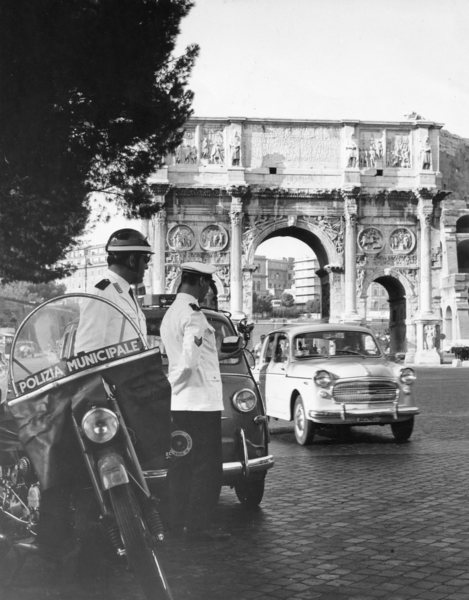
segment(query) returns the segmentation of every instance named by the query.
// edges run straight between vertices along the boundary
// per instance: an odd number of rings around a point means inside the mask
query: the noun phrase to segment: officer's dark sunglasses
[[[141,256],[146,264],[148,264],[149,263],[151,259],[151,255],[149,254],[142,254]]]

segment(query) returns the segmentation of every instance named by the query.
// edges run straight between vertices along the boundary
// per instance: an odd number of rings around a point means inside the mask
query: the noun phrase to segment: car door
[[[266,390],[265,394],[267,410],[268,415],[283,419],[290,419],[288,382],[286,378],[290,355],[289,339],[287,333],[281,332],[275,335],[273,342],[273,350],[271,359],[266,368]]]

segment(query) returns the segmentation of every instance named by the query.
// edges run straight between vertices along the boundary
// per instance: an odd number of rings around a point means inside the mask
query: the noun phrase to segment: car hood
[[[383,359],[368,358],[362,358],[358,356],[346,357],[324,359],[306,359],[290,363],[287,370],[287,376],[294,377],[311,378],[317,370],[325,370],[340,378],[381,377],[387,378],[396,376],[399,365]]]

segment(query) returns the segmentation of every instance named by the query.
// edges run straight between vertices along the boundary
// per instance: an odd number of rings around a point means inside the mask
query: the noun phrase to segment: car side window
[[[264,356],[262,362],[267,363],[271,362],[273,355],[273,354],[275,335],[270,335],[268,338],[267,343],[265,347],[265,351]]]
[[[279,336],[277,341],[275,353],[274,358],[274,362],[286,362],[288,359],[289,342],[286,336]]]

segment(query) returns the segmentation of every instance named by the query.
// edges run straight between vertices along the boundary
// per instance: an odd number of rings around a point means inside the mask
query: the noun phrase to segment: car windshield
[[[307,358],[355,355],[366,356],[381,356],[381,351],[374,338],[370,333],[361,331],[338,330],[308,332],[295,336],[293,340],[293,354],[296,359]]]

